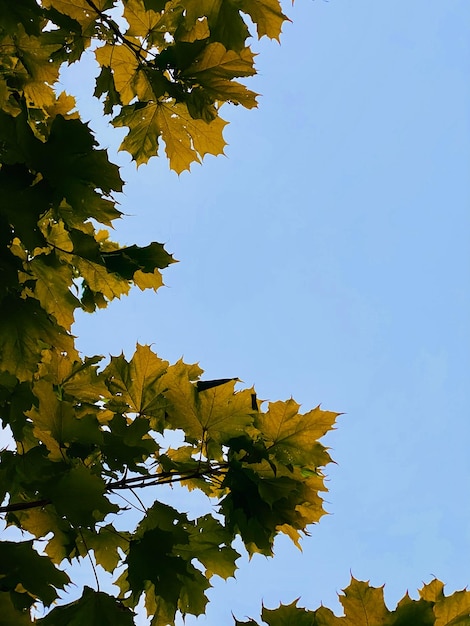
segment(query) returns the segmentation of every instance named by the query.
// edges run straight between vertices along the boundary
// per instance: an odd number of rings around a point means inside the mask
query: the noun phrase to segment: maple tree
[[[161,243],[123,247],[110,240],[107,228],[121,216],[114,197],[124,186],[120,174],[78,114],[73,96],[54,90],[62,65],[77,62],[85,50],[92,48],[99,67],[95,92],[114,126],[129,128],[120,148],[129,152],[138,165],[157,155],[162,142],[171,168],[180,173],[208,154],[221,154],[225,146],[220,106],[227,102],[253,108],[257,95],[235,79],[254,75],[254,55],[246,43],[249,33],[245,15],[253,22],[259,36],[278,38],[285,18],[277,0],[40,0],[0,0],[0,310],[0,416],[15,442],[0,452],[0,510],[8,525],[22,530],[22,541],[0,541],[0,624],[109,624],[125,626],[133,623],[133,611],[142,596],[153,626],[173,625],[176,613],[198,615],[204,612],[212,576],[232,577],[239,554],[231,545],[239,536],[248,552],[271,555],[274,537],[282,531],[295,542],[324,514],[320,493],[326,491],[322,469],[332,460],[320,440],[333,426],[337,414],[317,408],[302,414],[293,400],[262,405],[253,389],[236,390],[237,379],[203,381],[200,366],[180,362],[171,365],[140,344],[131,359],[116,355],[103,365],[101,356],[82,357],[77,351],[71,330],[76,309],[92,312],[127,293],[132,286],[157,290],[162,284],[162,271],[174,261]],[[170,482],[201,491],[217,507],[217,514],[192,518],[155,498],[135,528],[117,529],[116,518],[127,510],[114,495]],[[86,557],[117,578],[118,598],[86,586],[80,599],[51,608],[41,619],[34,618],[38,606],[51,607],[70,581],[65,565]],[[263,620],[274,626],[290,622],[328,624],[349,619],[354,596],[369,592],[353,581],[344,618],[336,618],[325,609],[310,613],[293,605],[262,613]],[[424,623],[457,624],[455,610],[441,609],[448,601],[428,588],[415,613]],[[377,592],[371,592],[378,623],[404,623],[401,615],[416,609],[403,608],[395,621],[390,621]],[[183,431],[185,440],[175,446],[168,434]],[[468,612],[466,600],[454,598]]]

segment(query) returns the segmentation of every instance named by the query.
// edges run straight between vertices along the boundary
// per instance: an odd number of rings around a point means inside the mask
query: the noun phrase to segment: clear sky
[[[114,161],[123,164],[122,176],[128,183],[120,202],[126,216],[113,236],[123,244],[161,242],[181,261],[163,274],[167,286],[156,294],[133,291],[130,296],[91,316],[79,314],[74,330],[84,354],[132,354],[136,342],[151,343],[162,358],[200,363],[208,378],[239,377],[249,386],[255,384],[259,398],[271,400],[294,398],[307,410],[321,403],[323,408],[344,413],[327,441],[337,465],[329,467],[328,515],[311,532],[300,553],[287,539],[276,542],[276,558],[243,559],[236,580],[216,582],[207,614],[196,622],[205,626],[233,623],[230,615],[258,617],[262,600],[269,607],[301,597],[299,604],[313,609],[322,603],[339,610],[336,594],[353,576],[385,587],[386,600],[391,606],[408,590],[416,598],[416,589],[435,575],[447,583],[447,593],[470,584],[470,427],[469,422],[470,366],[470,128],[470,6],[467,0],[299,0],[294,7],[285,5],[293,24],[285,24],[281,47],[267,40],[256,44],[259,74],[248,86],[263,94],[258,111],[225,106],[227,157],[211,158],[177,178],[162,157],[137,170],[125,154],[115,155],[121,132],[106,127],[99,105],[91,103],[85,94],[95,72],[92,59],[63,77],[63,87],[78,95],[79,106]],[[175,489],[168,497],[188,510],[192,501]]]

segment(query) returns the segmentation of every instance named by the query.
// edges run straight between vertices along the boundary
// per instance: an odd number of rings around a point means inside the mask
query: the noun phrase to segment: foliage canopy
[[[128,292],[132,285],[157,290],[162,284],[162,271],[174,261],[161,243],[123,247],[109,239],[108,229],[120,215],[114,195],[123,188],[118,168],[113,165],[75,109],[74,97],[54,90],[62,64],[76,63],[90,46],[99,65],[95,92],[114,125],[130,128],[122,145],[140,165],[156,154],[162,140],[172,168],[179,173],[208,153],[221,154],[224,144],[219,108],[225,101],[255,107],[255,94],[233,79],[254,75],[253,54],[245,44],[249,33],[244,16],[248,13],[260,34],[278,38],[284,17],[276,0],[229,2],[137,0],[43,0],[0,1],[0,194],[0,272],[0,400],[2,424],[9,427],[15,443],[1,452],[0,489],[6,523],[25,532],[25,541],[0,543],[0,623],[31,624],[31,607],[52,605],[70,580],[62,566],[87,556],[111,574],[119,568],[119,598],[86,588],[81,599],[52,609],[39,624],[131,624],[133,609],[143,594],[153,626],[172,624],[176,613],[203,614],[212,576],[233,577],[239,555],[231,543],[240,536],[248,552],[270,555],[275,535],[284,531],[295,542],[323,513],[320,491],[325,491],[322,469],[331,459],[319,440],[333,425],[337,414],[317,408],[302,415],[294,400],[272,403],[264,410],[253,389],[236,390],[237,379],[201,380],[201,368],[181,361],[171,366],[146,346],[138,345],[132,359],[120,354],[101,366],[102,356],[80,357],[71,330],[76,309],[92,312]],[[175,482],[201,491],[217,506],[217,514],[193,518],[156,499],[143,513],[136,528],[120,529],[115,520],[127,509],[115,494]],[[184,431],[184,442],[171,446],[168,442],[171,431]]]
[[[174,260],[161,243],[123,247],[109,239],[108,229],[121,215],[114,198],[124,185],[119,173],[77,112],[73,96],[54,90],[63,64],[77,63],[88,48],[94,52],[98,66],[95,93],[114,126],[129,128],[121,146],[140,165],[156,155],[163,141],[171,168],[180,173],[208,154],[222,154],[225,145],[220,107],[226,102],[256,107],[256,94],[235,79],[254,76],[254,54],[246,44],[250,19],[259,35],[278,39],[285,17],[277,0],[0,0],[0,418],[15,442],[0,452],[0,510],[8,525],[22,530],[24,540],[0,542],[0,624],[59,626],[79,624],[125,626],[133,624],[133,611],[142,596],[153,626],[173,625],[176,614],[203,614],[212,576],[233,577],[239,553],[231,546],[238,536],[249,553],[271,555],[275,535],[285,533],[296,543],[324,513],[320,493],[325,491],[323,468],[332,460],[320,440],[333,426],[337,414],[317,408],[302,414],[293,399],[263,406],[253,389],[236,390],[237,379],[203,380],[199,365],[165,362],[147,346],[138,345],[132,359],[116,355],[103,365],[101,356],[81,357],[71,331],[76,309],[92,312],[127,293],[132,286],[157,290],[162,284],[162,273]],[[457,624],[468,607],[467,595],[455,597],[454,604],[426,592],[412,609],[399,607],[400,617],[390,622],[377,592],[355,581],[347,591],[346,618],[335,618],[326,608],[310,613],[291,605],[272,611],[264,609],[262,618],[270,625],[351,623],[355,593],[371,594],[370,612],[381,615],[368,623],[404,624],[411,613],[427,624]],[[218,513],[194,518],[158,500],[144,510],[136,528],[121,529],[115,520],[127,510],[115,494],[173,482],[204,493]],[[117,577],[118,598],[86,587],[80,599],[53,608],[38,620],[30,610],[53,605],[70,580],[65,565],[86,557]],[[169,446],[169,432],[184,432],[183,442]]]

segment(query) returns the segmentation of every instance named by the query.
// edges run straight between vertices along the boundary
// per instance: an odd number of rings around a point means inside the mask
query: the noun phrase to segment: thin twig
[[[97,590],[99,593],[100,589],[99,581],[94,563],[90,553],[90,549],[88,547],[84,537],[81,529],[78,529],[79,534],[81,538],[87,552],[87,556],[91,564],[93,571],[97,587]]]

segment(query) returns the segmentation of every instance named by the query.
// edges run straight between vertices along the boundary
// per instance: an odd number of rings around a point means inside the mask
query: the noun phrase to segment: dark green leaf
[[[53,609],[45,618],[41,619],[36,623],[40,626],[134,626],[133,612],[127,608],[120,602],[114,598],[103,592],[95,591],[87,587],[85,587],[81,598],[65,606],[60,606]]]

